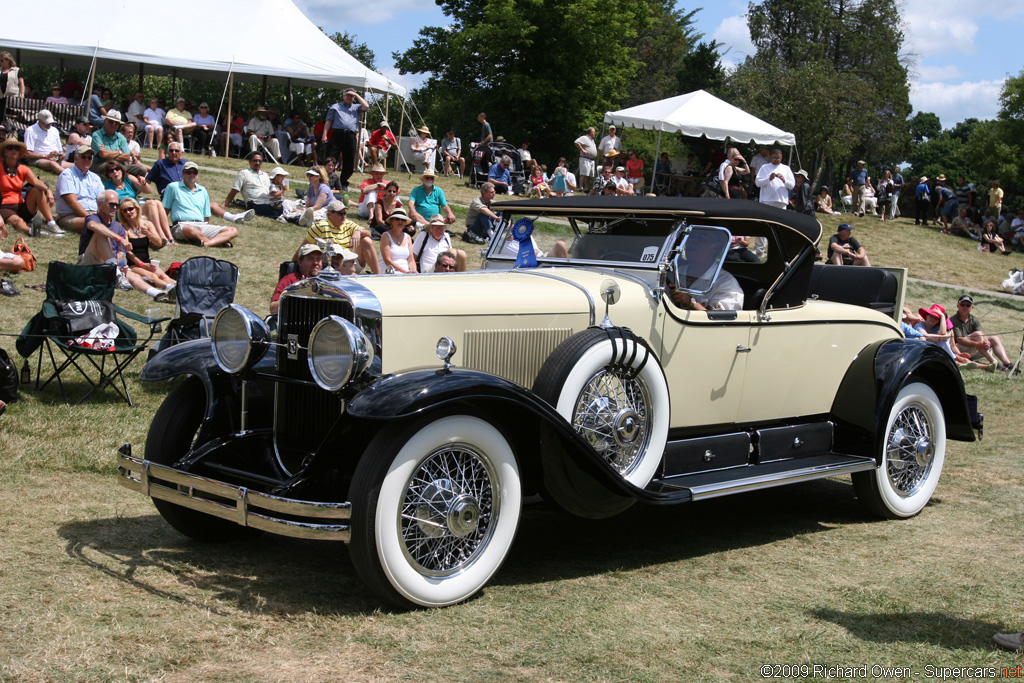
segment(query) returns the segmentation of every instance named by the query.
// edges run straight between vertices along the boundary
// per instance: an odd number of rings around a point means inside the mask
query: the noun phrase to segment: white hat
[[[47,125],[52,125],[54,122],[54,118],[52,114],[49,110],[44,109],[39,111],[37,115],[37,119]]]
[[[275,177],[278,175],[282,175],[286,176],[291,175],[285,170],[281,166],[276,166],[272,171],[270,175],[271,178]]]

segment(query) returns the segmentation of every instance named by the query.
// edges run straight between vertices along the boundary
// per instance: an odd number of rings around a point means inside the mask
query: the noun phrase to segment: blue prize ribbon
[[[536,256],[531,238],[532,233],[534,229],[534,224],[532,220],[528,218],[522,218],[515,222],[511,230],[511,237],[519,243],[519,250],[515,266],[516,268],[523,267],[530,268],[537,267],[537,263]]]

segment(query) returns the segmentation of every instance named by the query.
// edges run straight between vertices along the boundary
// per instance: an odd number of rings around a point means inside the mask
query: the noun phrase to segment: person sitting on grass
[[[983,251],[994,252],[998,251],[1005,255],[1011,254],[1006,248],[1003,240],[996,230],[996,224],[994,220],[990,219],[985,221],[985,225],[981,235]]]
[[[16,254],[11,252],[6,252],[0,249],[0,272],[13,273],[24,271],[26,266],[24,259]],[[6,239],[10,234],[6,224],[0,219],[0,239]],[[16,295],[13,290],[7,290],[6,287],[2,294],[10,296]]]
[[[929,309],[920,308],[918,312],[922,321],[915,325],[915,329],[925,334],[925,339],[939,345],[956,363],[960,367],[964,369],[973,369],[978,367],[977,363],[972,362],[969,354],[964,353],[958,348],[953,339],[953,323],[947,319],[944,307],[938,304],[933,304]]]
[[[979,319],[970,312],[974,309],[973,296],[965,294],[960,297],[958,301],[956,315],[951,318],[954,340],[958,348],[970,355],[971,359],[977,361],[983,361],[988,364],[988,369],[993,370],[997,369],[1007,371],[1011,369],[1012,365],[1000,337],[996,335],[987,335],[982,331]]]
[[[506,155],[494,163],[491,167],[488,176],[488,181],[492,183],[500,194],[512,194],[512,181],[510,168],[512,164],[511,158]]]
[[[104,187],[117,192],[121,200],[128,198],[138,199],[139,194],[149,192],[149,184],[141,177],[127,175],[124,167],[120,162],[112,161],[106,165]],[[148,220],[152,222],[159,235],[168,243],[173,244],[170,226],[164,206],[159,199],[150,199],[143,202],[141,210]]]
[[[432,272],[438,256],[443,252],[455,254],[457,266],[456,271],[466,271],[466,255],[464,251],[455,249],[452,245],[451,238],[446,229],[447,225],[440,213],[432,216],[425,230],[421,231],[414,240],[412,248],[415,259],[421,272]]]
[[[298,265],[297,270],[282,277],[279,281],[272,296],[270,304],[270,314],[277,315],[279,308],[279,299],[286,288],[295,283],[319,274],[322,266],[323,253],[317,244],[304,244],[299,248],[295,259]]]
[[[380,123],[378,128],[370,136],[368,143],[372,164],[376,164],[387,161],[387,156],[390,149],[397,146],[398,142],[391,130],[388,122],[385,120]]]
[[[412,222],[404,212],[396,211],[388,219],[389,230],[382,235],[380,242],[380,264],[381,270],[391,273],[414,273],[418,272],[414,253],[412,249],[412,241],[406,229]]]
[[[474,244],[487,244],[491,236],[491,232],[495,224],[502,217],[489,208],[496,194],[496,187],[491,182],[484,182],[480,189],[480,196],[473,199],[470,204],[466,216],[466,225],[467,229],[463,236],[464,241]]]
[[[822,185],[819,189],[818,195],[816,198],[816,211],[828,215],[840,215],[840,212],[834,210],[832,198],[829,193],[830,191],[828,185]]]
[[[357,254],[360,262],[359,266],[360,270],[368,265],[374,274],[380,274],[378,258],[370,231],[362,228],[347,219],[347,209],[341,200],[333,200],[325,206],[326,218],[312,223],[302,244],[317,244],[317,239],[329,239],[340,247],[346,248]],[[292,259],[298,261],[298,251]]]
[[[968,209],[964,207],[959,208],[959,215],[953,219],[949,228],[940,231],[944,234],[950,234],[957,235],[980,241],[980,235],[975,232],[976,226],[968,215]]]
[[[99,176],[90,170],[94,157],[94,153],[90,146],[82,145],[76,149],[73,166],[63,171],[58,177],[56,185],[56,223],[61,229],[55,234],[62,234],[65,229],[81,234],[87,217],[97,212],[98,198],[105,190]]]
[[[271,200],[271,178],[266,172],[262,170],[263,156],[261,152],[254,152],[249,155],[249,168],[242,168],[236,175],[235,180],[224,201],[223,206],[230,206],[236,195],[240,193],[247,209],[253,210],[256,215],[276,219],[281,215],[281,210],[273,206]]]
[[[837,265],[846,265],[867,266],[871,265],[865,250],[852,235],[853,228],[849,224],[843,223],[838,226],[837,233],[830,238],[827,257],[830,263]]]
[[[349,201],[349,206],[357,209],[358,214],[361,218],[369,220],[373,217],[377,200],[383,193],[386,187],[384,176],[388,173],[384,166],[378,163],[371,168],[370,177],[363,181],[360,186],[360,193],[358,202]]]
[[[397,182],[393,181],[386,184],[383,194],[379,194],[374,206],[374,214],[369,220],[370,228],[374,238],[379,240],[380,234],[387,230],[386,220],[394,211],[402,209],[402,200],[400,196],[400,188]]]
[[[234,223],[250,221],[254,214],[251,209],[241,214],[234,214],[211,202],[207,190],[196,182],[199,172],[198,166],[190,160],[184,164],[182,181],[169,184],[164,192],[164,204],[169,212],[172,224],[172,234],[175,240],[197,243],[202,247],[224,246],[229,248],[233,246],[232,240],[238,237],[238,231],[235,227],[215,225],[209,222],[212,214]]]
[[[27,235],[37,232],[32,229],[33,221],[37,213],[41,213],[45,224],[42,228],[46,233],[55,236],[63,236],[64,232],[56,225],[51,210],[51,205],[56,199],[46,184],[37,178],[30,167],[18,163],[25,150],[25,145],[12,137],[0,143],[0,157],[4,171],[0,178],[0,225],[7,223],[16,230]],[[22,193],[26,184],[31,188],[26,195]]]
[[[150,261],[150,248],[160,249],[165,243],[154,224],[141,215],[141,207],[136,199],[129,197],[120,200],[118,218],[132,248],[125,253],[129,271],[149,284],[143,291],[160,303],[169,303],[174,301],[169,294],[176,286],[176,281],[172,279],[158,266]],[[135,282],[129,277],[130,282],[135,286]]]
[[[60,132],[54,124],[54,118],[50,111],[43,109],[38,112],[36,123],[26,129],[24,133],[25,148],[23,164],[49,171],[55,174],[60,174],[65,168],[62,164],[64,150],[60,137]]]
[[[456,218],[454,213],[448,204],[443,190],[435,185],[435,172],[426,170],[421,176],[422,184],[411,191],[408,203],[408,214],[419,226],[425,226],[429,221],[429,217],[443,212],[447,223],[451,224],[455,222]]]

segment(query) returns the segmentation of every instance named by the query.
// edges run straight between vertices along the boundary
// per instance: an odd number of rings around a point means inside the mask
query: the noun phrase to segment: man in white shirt
[[[141,137],[141,131],[145,131],[146,122],[144,116],[146,106],[143,93],[140,91],[135,93],[133,101],[129,105],[126,111],[126,122],[134,123],[138,132],[138,136]]]
[[[713,275],[717,265],[717,261],[726,249],[729,241],[728,237],[722,232],[697,229],[686,240],[686,273],[680,273],[680,282],[686,282],[686,286],[696,289],[709,288],[704,293],[695,295],[670,286],[670,296],[674,304],[684,309],[694,311],[721,310],[739,310],[743,308],[744,293],[736,278],[723,268],[709,287],[708,282]]]
[[[50,111],[44,109],[39,111],[37,115],[37,123],[27,128],[24,134],[24,141],[26,148],[22,161],[27,165],[46,170],[59,175],[64,169],[61,163],[64,152],[58,129],[53,125],[54,119]]]
[[[256,215],[272,218],[278,218],[282,212],[280,207],[276,208],[271,205],[270,189],[271,181],[267,173],[262,170],[263,156],[259,151],[249,155],[249,168],[240,170],[236,175],[235,181],[225,199],[223,206],[229,207],[236,194],[240,193],[247,209],[252,209]]]
[[[434,266],[438,257],[445,252],[452,252],[456,258],[456,266],[455,270],[461,272],[466,270],[466,253],[462,250],[454,249],[449,235],[446,230],[448,225],[440,214],[436,214],[430,218],[425,230],[418,234],[412,246],[412,252],[416,258],[417,266],[420,272],[434,272]]]
[[[589,190],[590,185],[595,173],[595,161],[597,154],[597,149],[594,139],[596,135],[596,129],[592,127],[588,127],[585,133],[573,142],[579,152],[579,174],[584,190]]]
[[[760,202],[785,210],[789,201],[789,191],[793,189],[796,183],[795,177],[791,169],[786,165],[782,163],[782,153],[780,149],[773,149],[770,156],[770,162],[761,166],[755,179],[755,184],[760,190]]]
[[[602,138],[598,147],[599,154],[598,159],[601,163],[605,155],[613,149],[618,153],[622,153],[622,148],[621,139],[617,137],[617,127],[611,124],[608,128],[608,134]]]

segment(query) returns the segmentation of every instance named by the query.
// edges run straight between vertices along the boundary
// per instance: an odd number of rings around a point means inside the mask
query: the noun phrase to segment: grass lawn
[[[477,600],[444,610],[404,612],[384,608],[356,577],[344,546],[263,536],[254,541],[213,546],[189,542],[164,523],[148,500],[115,484],[114,450],[127,440],[142,446],[148,424],[169,386],[130,381],[136,408],[105,398],[77,407],[64,406],[56,390],[25,391],[0,421],[0,681],[334,681],[387,680],[506,681],[599,681],[758,680],[764,664],[910,668],[899,680],[924,680],[932,667],[1014,667],[1022,658],[994,649],[987,640],[995,631],[1024,629],[1024,606],[1018,576],[1024,556],[1024,504],[1017,410],[1024,402],[1024,382],[974,371],[966,373],[967,391],[979,395],[987,426],[983,442],[950,442],[944,474],[931,504],[915,519],[897,522],[876,521],[858,505],[848,478],[825,480],[665,509],[637,506],[618,518],[599,522],[576,521],[539,506],[525,510],[515,546],[501,571]],[[972,242],[900,219],[893,223],[848,218],[875,265],[907,267],[913,277],[993,290],[1024,257],[982,254]],[[241,273],[236,301],[262,314],[267,310],[279,263],[289,258],[302,238],[302,228],[259,218],[241,227],[235,249],[207,252],[238,264]],[[47,260],[74,261],[76,238],[28,240],[42,267],[14,278],[23,295],[1,301],[0,333],[14,336],[40,307],[44,294],[23,285],[44,283]],[[1021,347],[1024,300],[979,295],[976,310],[988,332],[1000,332],[1014,358]],[[952,312],[959,290],[911,282],[906,301],[915,308],[939,301]],[[204,169],[199,178],[217,202],[227,194],[233,176]],[[157,305],[137,292],[117,292],[116,303],[140,312]],[[164,266],[203,252],[180,245],[158,253]],[[466,204],[476,192],[442,177],[450,201]],[[237,170],[244,161],[202,157],[199,165]],[[416,179],[396,173],[405,196]],[[823,219],[826,238],[841,220]],[[14,337],[5,335],[0,344],[13,353]],[[479,249],[470,247],[471,265],[479,265]],[[291,166],[292,178],[300,180],[304,169]],[[839,672],[832,680],[863,679]]]

